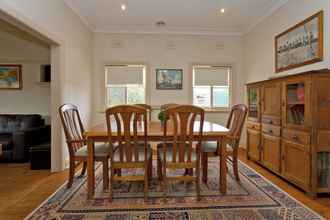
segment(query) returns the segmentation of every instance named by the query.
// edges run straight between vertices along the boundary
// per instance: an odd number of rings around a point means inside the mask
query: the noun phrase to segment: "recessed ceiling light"
[[[225,13],[225,9],[223,8],[221,8],[220,11],[221,13]]]
[[[158,23],[157,21],[155,25],[159,27],[162,27],[166,26],[166,25],[165,21],[158,21]]]
[[[124,11],[126,10],[126,5],[125,4],[121,4],[121,10]]]

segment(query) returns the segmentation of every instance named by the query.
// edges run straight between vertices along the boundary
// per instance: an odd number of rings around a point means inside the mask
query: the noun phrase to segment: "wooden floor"
[[[48,171],[30,171],[28,164],[0,164],[0,219],[20,220],[22,219],[37,207],[47,198],[60,186],[64,183],[67,178],[67,170],[59,173],[52,174]],[[330,219],[330,197],[320,198],[314,200],[308,197],[301,191],[295,188],[295,187],[251,161],[246,161],[245,153],[242,149],[240,152],[240,159],[268,179],[301,202],[323,216],[327,219]]]

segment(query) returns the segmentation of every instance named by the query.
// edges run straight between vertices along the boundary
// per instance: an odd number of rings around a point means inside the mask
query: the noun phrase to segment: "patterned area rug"
[[[208,184],[201,183],[201,191],[202,197],[201,201],[196,201],[195,185],[192,183],[174,182],[169,186],[167,199],[164,199],[162,189],[156,177],[151,182],[149,188],[149,201],[145,203],[143,197],[143,183],[119,183],[114,186],[114,198],[112,203],[109,202],[107,192],[102,190],[102,171],[101,166],[97,166],[96,177],[96,192],[95,199],[91,200],[87,200],[86,189],[86,177],[75,179],[73,187],[69,189],[64,185],[37,209],[26,218],[30,220],[41,219],[84,220],[88,219],[97,220],[143,220],[147,219],[154,220],[194,220],[201,219],[205,220],[218,219],[275,219],[299,219],[318,220],[323,218],[301,204],[243,163],[239,163],[240,177],[241,181],[238,183],[233,176],[229,164],[228,185],[228,192],[223,196],[218,190],[219,174],[218,161],[212,159],[209,163],[209,171]],[[122,173],[129,172],[140,172],[129,170]],[[156,175],[156,169],[152,172]],[[179,173],[172,173],[173,176]]]

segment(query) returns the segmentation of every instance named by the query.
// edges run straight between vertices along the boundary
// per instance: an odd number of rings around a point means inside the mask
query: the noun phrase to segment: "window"
[[[141,65],[125,65],[121,66],[106,66],[105,70],[106,78],[106,102],[107,106],[112,106],[124,104],[130,104],[145,103],[146,96],[145,93],[145,66]]]
[[[207,108],[227,110],[230,106],[231,88],[231,67],[225,66],[193,66],[193,104],[199,106]]]

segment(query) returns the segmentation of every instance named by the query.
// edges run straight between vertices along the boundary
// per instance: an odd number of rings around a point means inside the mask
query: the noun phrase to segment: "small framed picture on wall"
[[[182,89],[183,77],[183,70],[181,69],[156,69],[156,89],[159,90],[180,90]]]
[[[0,64],[0,90],[17,90],[22,89],[22,66],[18,64]]]

